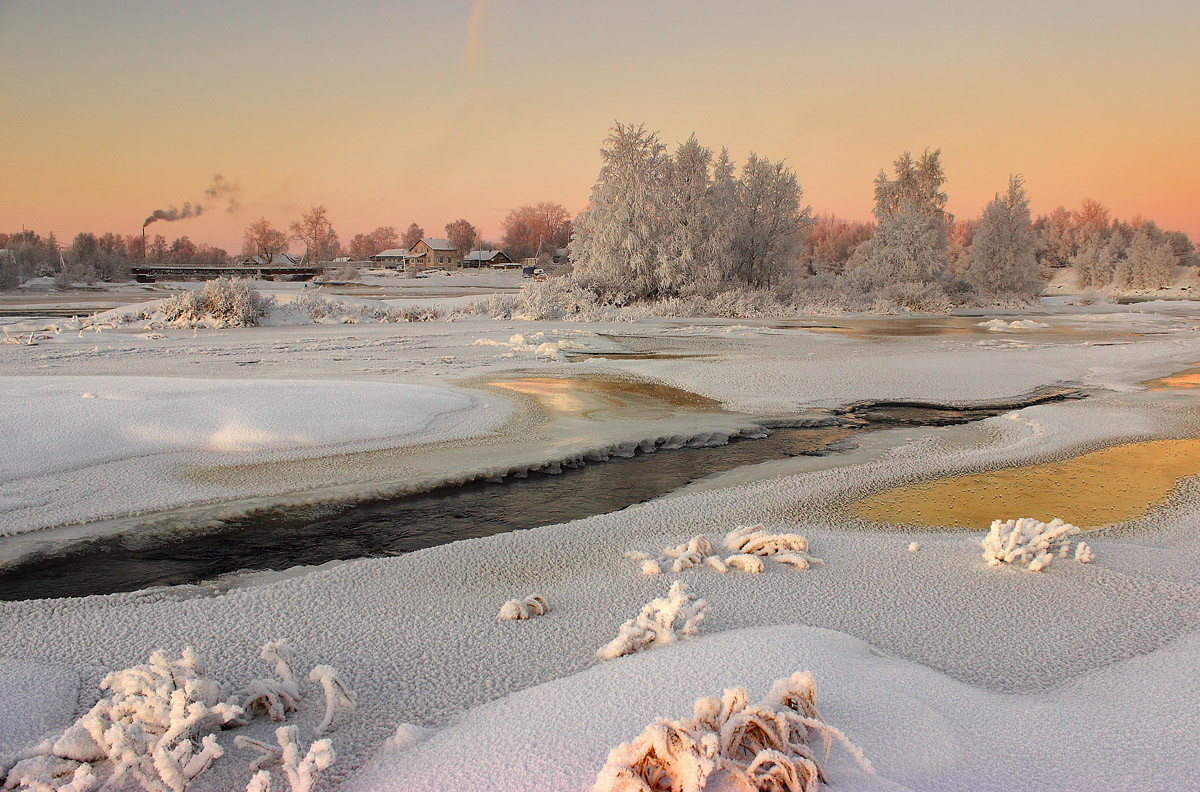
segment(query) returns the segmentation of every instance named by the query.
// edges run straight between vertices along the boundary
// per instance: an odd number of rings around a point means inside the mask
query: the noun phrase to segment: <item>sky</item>
[[[67,240],[79,231],[137,233],[152,210],[200,202],[216,173],[238,186],[238,211],[212,205],[202,216],[146,229],[239,251],[244,227],[261,216],[283,228],[313,205],[324,205],[343,242],[381,225],[424,227],[428,236],[444,236],[443,225],[463,216],[493,239],[507,210],[531,202],[556,201],[575,213],[585,208],[600,165],[599,147],[614,121],[644,123],[672,147],[694,133],[707,147],[726,147],[739,163],[752,151],[793,168],[815,213],[868,219],[875,175],[904,151],[941,148],[952,213],[975,217],[1014,172],[1024,176],[1035,214],[1095,197],[1124,219],[1140,215],[1200,238],[1200,2],[1094,2],[774,1],[559,0],[289,1],[0,0],[0,231],[29,228]]]

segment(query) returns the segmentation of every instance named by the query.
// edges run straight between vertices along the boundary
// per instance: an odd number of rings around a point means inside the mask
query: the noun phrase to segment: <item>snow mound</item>
[[[1031,320],[1023,319],[1008,321],[997,318],[992,320],[977,323],[977,326],[983,327],[992,332],[1010,332],[1018,330],[1025,330],[1046,329],[1051,325]]]
[[[690,792],[711,789],[815,792],[824,778],[817,756],[808,741],[816,735],[824,740],[822,762],[827,759],[834,739],[841,743],[864,771],[870,773],[870,764],[859,749],[840,731],[824,722],[816,708],[816,684],[810,672],[800,672],[777,681],[761,704],[750,705],[745,688],[726,689],[721,698],[701,698],[694,703],[692,718],[678,720],[658,719],[634,740],[612,749],[595,785],[596,792],[631,792],[635,790],[669,789]]]

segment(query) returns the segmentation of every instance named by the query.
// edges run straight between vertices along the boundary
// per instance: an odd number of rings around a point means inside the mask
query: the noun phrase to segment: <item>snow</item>
[[[349,449],[454,447],[439,475],[563,458],[586,447],[738,429],[750,416],[722,414],[557,422],[464,384],[511,374],[641,376],[720,399],[726,407],[771,416],[877,398],[970,402],[1021,394],[1041,385],[1065,383],[1093,389],[1088,401],[1041,405],[963,427],[903,429],[857,438],[861,449],[842,456],[788,460],[588,520],[283,575],[253,576],[233,590],[183,589],[1,605],[0,743],[9,756],[36,744],[90,708],[105,674],[193,644],[207,656],[210,674],[241,690],[263,675],[262,644],[287,638],[299,669],[327,663],[358,700],[330,717],[336,762],[321,774],[321,789],[530,789],[587,789],[613,747],[632,740],[657,717],[686,718],[695,699],[741,685],[758,701],[775,680],[808,668],[819,682],[821,715],[860,744],[878,773],[869,778],[843,753],[823,766],[837,789],[1012,789],[1114,788],[1144,790],[1197,787],[1200,588],[1195,581],[1200,484],[1185,481],[1164,505],[1131,523],[1088,534],[1090,564],[1057,560],[1040,575],[983,562],[977,533],[874,530],[846,516],[848,501],[901,484],[1065,456],[1123,440],[1194,435],[1200,428],[1193,394],[1142,391],[1136,383],[1200,361],[1194,305],[1145,308],[1047,309],[1027,348],[997,347],[995,333],[857,338],[755,324],[697,320],[579,325],[472,320],[411,324],[164,331],[160,340],[121,330],[86,334],[40,329],[36,346],[0,346],[6,416],[3,497],[45,525],[125,509],[155,482],[170,503],[241,495],[180,477],[179,471],[233,461],[303,460]],[[672,548],[758,524],[767,535],[801,535],[826,563],[804,571],[768,562],[759,574],[717,574],[705,563],[672,574],[708,605],[699,636],[610,661],[594,652],[668,585],[622,554],[634,548]],[[253,753],[221,734],[225,756],[192,783],[195,792],[244,788]],[[568,340],[592,350],[668,351],[709,357],[570,361],[539,356],[530,341],[542,332],[538,345]],[[531,590],[555,604],[551,614],[516,624],[496,620],[498,604]],[[222,404],[243,405],[254,419],[229,437],[243,450],[215,446]],[[327,709],[313,682],[296,715],[317,725]],[[266,744],[278,739],[263,717],[243,731]],[[307,468],[286,484],[297,490],[326,481]]]
[[[0,534],[14,534],[49,526],[203,502],[228,491],[186,479],[181,471],[196,465],[244,464],[410,444],[479,434],[497,424],[505,412],[480,410],[478,397],[464,391],[401,383],[273,380],[202,380],[170,377],[12,376],[0,380],[0,410],[8,419],[0,427],[0,441],[6,452],[0,459]]]
[[[347,789],[355,791],[518,792],[535,779],[540,792],[588,790],[611,748],[634,737],[656,717],[678,718],[690,714],[694,699],[742,685],[754,699],[767,693],[774,680],[806,668],[817,678],[821,716],[857,742],[877,773],[869,777],[845,753],[835,750],[824,768],[834,790],[992,791],[1023,790],[1103,789],[1144,790],[1193,788],[1200,783],[1200,766],[1195,761],[1195,733],[1200,717],[1188,703],[1200,696],[1200,684],[1192,670],[1200,659],[1200,640],[1191,638],[1162,652],[1161,663],[1143,657],[1093,671],[1051,691],[1016,695],[999,693],[946,678],[935,670],[881,652],[865,642],[839,632],[796,624],[728,631],[677,645],[669,652],[646,652],[507,696],[478,709],[417,745],[384,751]],[[1154,712],[1164,705],[1179,718],[1157,718]]]
[[[74,718],[79,682],[78,676],[68,665],[30,661],[11,658],[0,658],[0,767],[8,766],[21,751],[61,732]]]

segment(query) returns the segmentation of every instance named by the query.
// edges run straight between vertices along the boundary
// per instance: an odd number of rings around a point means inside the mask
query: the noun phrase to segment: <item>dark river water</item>
[[[663,495],[697,479],[734,468],[790,456],[835,453],[856,433],[896,425],[947,425],[983,419],[1014,406],[959,410],[927,405],[876,404],[848,416],[853,426],[817,428],[783,428],[762,439],[735,439],[725,446],[639,453],[631,458],[564,469],[561,474],[530,473],[528,478],[473,484],[380,502],[296,509],[226,522],[219,533],[148,547],[143,536],[126,545],[119,537],[90,545],[82,555],[35,561],[0,575],[0,600],[73,597],[200,582],[241,570],[277,570],[338,560],[402,553],[456,541],[563,522],[616,510]]]

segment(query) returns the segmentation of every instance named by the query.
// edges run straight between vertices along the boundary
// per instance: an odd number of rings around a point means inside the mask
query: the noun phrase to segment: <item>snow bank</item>
[[[540,792],[588,790],[611,746],[631,739],[655,718],[690,712],[693,700],[720,688],[745,687],[751,697],[767,695],[772,683],[801,663],[821,682],[821,714],[861,746],[877,774],[869,777],[846,753],[834,752],[824,769],[833,789],[1008,792],[1016,785],[1025,790],[1099,789],[1150,790],[1194,788],[1200,783],[1200,766],[1194,761],[1199,714],[1187,704],[1200,695],[1200,681],[1192,671],[1200,658],[1200,639],[1191,638],[1155,657],[1136,659],[1095,671],[1048,693],[1003,695],[951,680],[933,669],[895,658],[845,634],[796,625],[728,631],[675,646],[669,651],[645,653],[517,693],[477,709],[425,741],[401,750],[386,750],[346,788],[355,792],[524,791],[534,778]],[[1163,706],[1175,715],[1160,718]]]
[[[247,464],[269,460],[401,445],[477,433],[504,418],[503,409],[487,415],[475,409],[478,398],[466,392],[424,386],[369,382],[318,382],[275,380],[204,380],[158,377],[7,377],[0,381],[0,444],[6,451],[0,458],[0,536],[47,526],[199,502],[221,490],[179,478],[177,471],[189,464]]]

